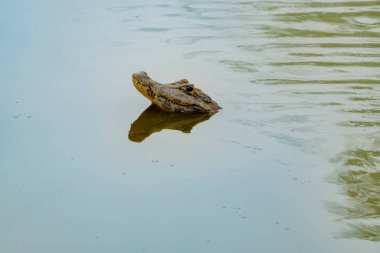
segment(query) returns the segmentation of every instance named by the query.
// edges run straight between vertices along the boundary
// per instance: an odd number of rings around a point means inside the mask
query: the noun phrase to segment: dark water
[[[374,1],[139,1],[3,1],[0,7],[0,252],[7,252],[330,252],[380,252],[380,1]],[[168,82],[186,78],[212,96],[224,109],[211,117],[171,115],[156,112],[131,84],[131,73],[144,69],[157,81]]]

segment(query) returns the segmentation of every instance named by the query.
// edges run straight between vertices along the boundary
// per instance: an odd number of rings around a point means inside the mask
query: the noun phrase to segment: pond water
[[[149,1],[43,1],[0,0],[0,252],[226,252],[316,252],[372,253],[380,251],[380,1],[327,1],[247,1],[189,0]],[[186,78],[211,96],[224,108],[214,115],[188,117],[169,115],[148,107],[149,103],[131,84],[131,74],[144,69],[156,81],[169,82]]]

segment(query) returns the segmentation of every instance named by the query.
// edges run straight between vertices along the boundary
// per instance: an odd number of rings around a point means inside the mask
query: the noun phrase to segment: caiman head
[[[137,90],[143,95],[163,110],[177,112],[215,112],[222,108],[206,94],[198,88],[196,88],[185,79],[173,83],[161,84],[151,79],[146,72],[143,71],[132,74],[132,81]]]

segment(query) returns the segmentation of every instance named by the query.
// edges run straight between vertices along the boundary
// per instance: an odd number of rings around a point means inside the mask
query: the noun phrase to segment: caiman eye
[[[186,86],[185,90],[188,92],[192,92],[193,91],[193,87],[191,86]]]

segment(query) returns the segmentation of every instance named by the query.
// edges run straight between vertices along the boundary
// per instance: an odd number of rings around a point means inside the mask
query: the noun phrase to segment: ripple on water
[[[328,161],[332,156],[331,165],[336,170],[328,176],[328,182],[337,185],[346,201],[329,203],[328,210],[337,216],[337,221],[345,227],[338,233],[340,237],[379,241],[380,195],[379,161],[380,139],[379,131],[380,81],[380,3],[376,1],[242,1],[238,0],[233,2],[219,1],[186,1],[177,5],[156,5],[154,9],[168,25],[147,26],[157,21],[148,14],[144,16],[145,23],[140,24],[136,32],[158,34],[163,31],[166,38],[188,63],[210,62],[233,77],[228,90],[220,88],[225,103],[233,113],[231,121],[246,131],[253,129],[280,144],[308,155],[323,154]],[[224,141],[250,149],[254,146],[240,140]],[[108,11],[127,12],[123,7],[116,7]],[[180,29],[169,29],[173,24],[180,24]],[[336,139],[341,143],[335,144]]]

